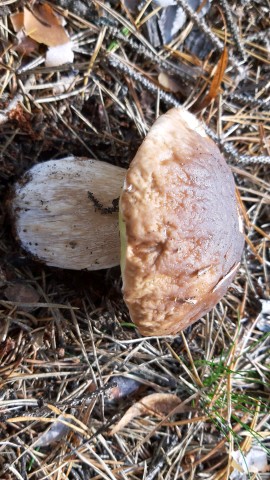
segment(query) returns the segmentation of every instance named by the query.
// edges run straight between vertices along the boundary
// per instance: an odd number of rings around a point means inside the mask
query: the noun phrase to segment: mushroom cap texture
[[[230,169],[215,143],[208,137],[199,121],[191,114],[182,108],[175,108],[158,118],[139,149],[128,170],[120,202],[121,215],[126,227],[127,244],[123,268],[123,294],[132,319],[142,335],[161,335],[174,334],[184,329],[208,312],[222,298],[233,279],[239,265],[244,244],[244,239],[241,227],[242,223],[238,210],[233,176]]]
[[[15,185],[9,208],[13,223],[16,236],[25,250],[36,258],[50,265],[60,268],[95,270],[119,265],[120,253],[120,244],[118,226],[118,213],[102,214],[88,197],[88,191],[105,207],[111,207],[114,199],[118,198],[125,178],[126,170],[119,167],[95,160],[71,156],[65,158],[43,162],[32,167]]]

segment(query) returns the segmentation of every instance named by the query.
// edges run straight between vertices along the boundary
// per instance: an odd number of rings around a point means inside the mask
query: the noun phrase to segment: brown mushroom
[[[126,248],[122,268],[124,298],[132,318],[143,335],[162,335],[174,333],[184,329],[209,311],[224,295],[238,268],[244,244],[244,238],[241,232],[241,220],[238,213],[233,176],[224,158],[215,144],[205,133],[204,129],[194,116],[182,109],[172,109],[156,121],[138,151],[127,173],[120,204],[126,231]]]
[[[182,108],[175,108],[160,117],[153,125],[127,171],[120,200],[120,229],[122,240],[121,265],[123,281],[123,294],[132,319],[142,335],[158,335],[173,334],[184,329],[206,313],[222,298],[233,279],[239,265],[244,242],[237,205],[233,176],[218,148],[206,134],[203,127],[194,116]],[[16,230],[24,247],[47,262],[45,248],[54,250],[56,241],[57,249],[50,257],[50,264],[71,268],[104,268],[117,263],[117,258],[108,259],[109,245],[113,244],[118,250],[117,220],[115,214],[106,214],[88,199],[87,192],[92,190],[99,203],[108,208],[112,204],[124,176],[124,170],[111,166],[108,175],[106,164],[90,160],[92,171],[88,171],[85,160],[72,159],[54,161],[54,174],[43,175],[46,180],[44,191],[37,176],[38,166],[30,172],[30,180],[22,186],[17,186],[12,208],[16,218]],[[76,224],[76,246],[61,248],[61,241],[72,241]],[[80,177],[78,184],[71,179],[75,170]],[[78,166],[68,175],[71,161]],[[44,224],[42,242],[40,237],[40,221]],[[112,194],[110,192],[113,178],[117,178]],[[95,250],[95,261],[89,259],[89,254]],[[42,244],[43,252],[41,256],[36,244]],[[97,188],[93,179],[96,174],[99,179]],[[36,190],[38,201],[31,195]],[[70,163],[69,167],[62,167],[65,161]],[[80,259],[73,263],[73,259],[79,254]],[[102,232],[108,232],[105,242]],[[50,231],[54,228],[54,235],[50,238]],[[46,169],[46,161],[40,169]],[[54,185],[50,185],[50,179],[54,179]],[[74,189],[68,188],[72,182]],[[93,231],[96,235],[91,239]]]

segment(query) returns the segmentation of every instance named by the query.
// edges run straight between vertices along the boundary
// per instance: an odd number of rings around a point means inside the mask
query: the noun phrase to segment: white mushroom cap
[[[16,185],[11,206],[16,234],[23,248],[27,251],[47,264],[62,268],[95,270],[114,266],[119,264],[120,250],[120,244],[118,226],[118,213],[102,214],[88,197],[88,192],[92,193],[99,203],[106,207],[111,207],[113,200],[118,199],[126,171],[119,167],[95,160],[91,160],[83,158],[69,157],[57,160],[52,160],[35,165]]]
[[[124,298],[132,319],[143,335],[172,334],[184,329],[205,314],[222,298],[233,278],[239,265],[245,239],[239,229],[238,211],[233,176],[218,148],[207,136],[203,128],[194,116],[182,109],[175,108],[158,118],[139,149],[127,173],[120,203],[121,214],[123,222],[122,229],[126,228],[126,248],[122,255],[122,270]]]

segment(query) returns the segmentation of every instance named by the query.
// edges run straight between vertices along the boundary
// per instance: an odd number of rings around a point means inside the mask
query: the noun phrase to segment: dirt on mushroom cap
[[[244,244],[244,239],[239,227],[239,217],[233,176],[218,148],[206,135],[203,128],[195,118],[183,109],[172,109],[157,120],[139,149],[128,171],[121,199],[121,212],[126,226],[127,244],[123,282],[124,299],[128,306],[131,317],[143,335],[162,335],[175,333],[182,330],[208,312],[224,295],[237,270]]]
[[[112,202],[119,197],[120,192],[125,176],[125,170],[107,163],[80,157],[70,157],[52,160],[35,165],[15,186],[13,196],[10,202],[10,213],[13,220],[15,234],[24,249],[34,257],[49,265],[61,268],[97,270],[114,266],[119,264],[120,256],[120,243],[118,231],[118,213],[103,214],[89,197],[90,193],[96,200],[96,203],[102,205],[105,209],[112,206]]]

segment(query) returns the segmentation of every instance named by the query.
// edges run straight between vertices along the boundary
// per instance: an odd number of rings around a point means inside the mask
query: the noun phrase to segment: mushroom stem
[[[31,254],[48,265],[61,268],[95,270],[111,267],[120,264],[120,242],[118,224],[118,213],[113,211],[120,195],[126,173],[125,169],[102,162],[84,158],[69,157],[57,160],[51,160],[34,166],[15,186],[14,193],[10,208],[14,220],[15,232],[23,248]]]

